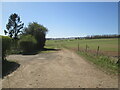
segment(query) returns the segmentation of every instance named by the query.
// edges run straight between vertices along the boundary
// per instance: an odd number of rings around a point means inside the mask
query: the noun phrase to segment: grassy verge
[[[41,51],[38,53],[51,53],[56,51]]]
[[[103,70],[103,68],[105,72],[106,71],[111,74],[117,74],[118,72],[118,64],[112,61],[110,57],[104,56],[97,56],[89,53],[83,52],[77,52],[78,55],[80,55],[87,60],[91,61],[91,62],[101,69]]]

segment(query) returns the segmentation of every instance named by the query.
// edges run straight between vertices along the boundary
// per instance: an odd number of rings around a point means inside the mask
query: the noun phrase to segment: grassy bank
[[[77,52],[77,54],[81,56],[86,60],[90,61],[94,64],[99,68],[105,71],[108,71],[108,73],[117,74],[118,72],[118,63],[117,63],[113,60],[115,59],[110,57],[106,56],[101,55],[103,56],[97,56],[89,53],[83,52]]]

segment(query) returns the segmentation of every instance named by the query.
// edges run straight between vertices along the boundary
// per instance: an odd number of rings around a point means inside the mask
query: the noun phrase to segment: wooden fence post
[[[78,43],[78,52],[79,50],[79,41]]]
[[[97,48],[97,57],[99,53],[99,45]]]
[[[57,44],[57,49],[58,47],[58,42]]]
[[[88,48],[86,43],[86,51],[87,53],[87,48]]]

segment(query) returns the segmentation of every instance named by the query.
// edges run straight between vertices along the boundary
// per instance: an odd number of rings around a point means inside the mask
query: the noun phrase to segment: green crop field
[[[118,54],[117,55],[118,51],[118,39],[116,38],[112,39],[85,39],[79,40],[81,39],[77,40],[75,39],[61,40],[47,40],[46,45],[47,46],[52,48],[53,47],[57,47],[55,48],[59,47],[59,48],[63,47],[63,46],[68,48],[77,50],[78,48],[78,42],[79,44],[79,48],[83,50],[86,49],[86,44],[88,46],[88,50],[95,51],[96,51],[98,47],[98,45],[100,50],[98,51],[105,53],[110,53],[108,54],[117,56]]]

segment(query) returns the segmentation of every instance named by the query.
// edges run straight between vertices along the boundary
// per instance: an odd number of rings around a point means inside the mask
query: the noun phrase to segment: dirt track
[[[10,55],[8,58],[8,59],[15,60],[21,64],[20,68],[19,68],[14,72],[9,75],[2,80],[3,88],[117,88],[118,86],[118,81],[117,76],[113,77],[110,77],[112,76],[106,74],[98,69],[93,65],[84,60],[73,52],[65,49],[63,50],[62,50],[50,53],[43,53],[35,55]]]

